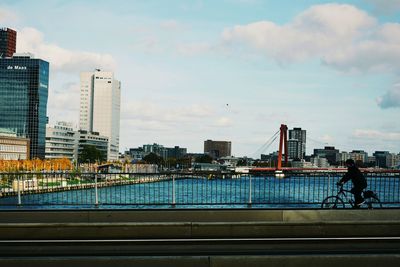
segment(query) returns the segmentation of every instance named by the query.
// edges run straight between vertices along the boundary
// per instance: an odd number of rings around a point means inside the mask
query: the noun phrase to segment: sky
[[[37,57],[50,62],[50,76],[48,114],[51,125],[58,121],[69,121],[79,125],[79,73],[97,68],[115,73],[115,78],[121,81],[121,110],[120,151],[156,142],[168,147],[177,145],[188,148],[188,152],[202,152],[204,139],[232,141],[232,155],[238,156],[260,157],[259,152],[270,153],[278,149],[277,141],[264,151],[259,150],[276,132],[282,124],[307,130],[307,153],[311,154],[314,148],[334,146],[342,151],[363,150],[371,153],[377,150],[387,150],[394,153],[400,153],[400,0],[315,1],[311,0],[136,0],[96,0],[40,1],[0,0],[0,26],[17,30],[17,52],[31,52]]]

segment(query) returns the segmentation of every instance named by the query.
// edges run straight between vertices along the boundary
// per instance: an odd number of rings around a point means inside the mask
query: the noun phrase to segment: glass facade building
[[[45,158],[45,141],[47,117],[47,105],[49,77],[49,63],[40,59],[34,59],[32,55],[27,54],[15,55],[11,58],[0,58],[0,128],[6,128],[16,132],[18,137],[22,137],[30,139],[30,158]]]

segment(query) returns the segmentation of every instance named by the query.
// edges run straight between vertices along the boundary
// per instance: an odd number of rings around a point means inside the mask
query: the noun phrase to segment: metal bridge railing
[[[122,173],[83,173],[78,175],[69,173],[0,173],[0,206],[14,207],[21,206],[27,207],[54,208],[90,207],[112,208],[177,207],[177,206],[198,208],[207,207],[238,207],[249,206],[265,208],[285,207],[296,208],[317,208],[326,196],[335,194],[337,190],[336,183],[342,176],[342,172],[312,172],[290,171],[285,173],[285,178],[281,179],[276,178],[274,172],[267,172],[262,174],[218,173],[162,173],[144,174]],[[376,192],[385,207],[400,207],[400,171],[387,171],[385,172],[365,172],[368,183],[368,189]],[[351,181],[346,186],[351,188]]]

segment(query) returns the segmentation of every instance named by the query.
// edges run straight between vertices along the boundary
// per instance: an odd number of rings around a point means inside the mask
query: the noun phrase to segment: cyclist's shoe
[[[363,200],[360,202],[355,204],[355,206],[359,207],[358,208],[363,204],[365,203],[365,200]]]

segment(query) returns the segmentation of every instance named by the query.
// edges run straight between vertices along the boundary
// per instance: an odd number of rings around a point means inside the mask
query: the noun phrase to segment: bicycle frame
[[[353,195],[353,193],[349,190],[344,189],[343,186],[340,186],[340,188],[336,196],[342,200],[345,204],[348,203],[352,206],[350,207],[354,207],[354,202],[352,196],[348,196],[346,193]]]

